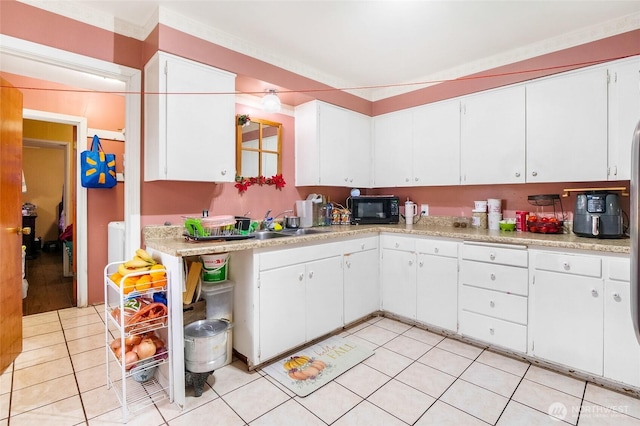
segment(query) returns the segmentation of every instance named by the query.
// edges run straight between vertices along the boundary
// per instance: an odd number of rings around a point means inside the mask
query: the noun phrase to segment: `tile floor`
[[[129,425],[256,425],[350,425],[555,425],[640,425],[640,400],[581,381],[386,318],[375,318],[344,331],[343,336],[369,346],[376,351],[374,355],[305,398],[297,397],[260,371],[248,372],[240,360],[216,371],[209,379],[202,396],[196,398],[188,387],[186,408],[182,411],[166,400],[150,406],[130,418]],[[24,351],[0,377],[0,426],[36,425],[119,424],[122,416],[114,391],[105,388],[105,378],[102,306],[80,309],[72,308],[24,317]],[[551,411],[565,422],[553,419],[547,414]]]

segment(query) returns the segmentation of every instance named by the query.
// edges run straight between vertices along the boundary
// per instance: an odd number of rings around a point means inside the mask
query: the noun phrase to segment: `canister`
[[[488,218],[487,213],[486,211],[475,211],[475,209],[472,213],[472,227],[480,229],[487,229]]]
[[[527,230],[527,224],[528,212],[526,211],[516,211],[516,230],[519,231],[526,232]]]

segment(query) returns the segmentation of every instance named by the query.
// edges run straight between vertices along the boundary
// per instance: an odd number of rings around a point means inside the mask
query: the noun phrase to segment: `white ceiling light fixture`
[[[263,111],[271,113],[279,112],[281,109],[281,101],[277,95],[276,90],[270,89],[266,95],[262,98],[261,103]]]

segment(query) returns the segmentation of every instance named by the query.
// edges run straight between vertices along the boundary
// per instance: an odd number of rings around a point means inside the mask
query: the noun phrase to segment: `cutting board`
[[[193,301],[194,294],[199,280],[202,267],[202,263],[197,261],[193,261],[190,265],[185,287],[187,289],[183,293],[183,304],[191,304]]]

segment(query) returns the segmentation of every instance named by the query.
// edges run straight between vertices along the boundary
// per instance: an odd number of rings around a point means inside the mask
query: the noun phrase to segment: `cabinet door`
[[[436,103],[415,109],[413,117],[413,137],[412,141],[413,177],[412,185],[416,186],[435,185],[460,185],[460,105],[459,100]]]
[[[411,157],[412,133],[412,110],[403,110],[374,117],[374,187],[384,187],[407,186],[411,183],[413,174]]]
[[[220,70],[168,54],[158,53],[145,69],[145,89],[153,94],[144,96],[149,120],[145,122],[145,180],[169,180],[215,182],[233,182],[235,178],[235,128],[228,123],[233,123],[235,111],[235,75]]]
[[[349,161],[347,148],[351,141],[349,139],[349,111],[335,106],[318,102],[319,139],[320,176],[319,185],[344,186],[344,181],[348,173]]]
[[[334,153],[334,157],[340,155],[340,149],[346,149],[348,161],[346,168],[345,178],[339,186],[366,188],[372,186],[372,181],[371,167],[372,161],[371,118],[362,114],[350,112],[348,142],[345,147],[338,147],[338,151]]]
[[[417,254],[418,263],[417,274],[417,299],[416,320],[452,331],[457,332],[457,302],[458,296],[457,292],[458,270],[457,258],[452,258],[422,254]]]
[[[525,90],[523,86],[515,86],[470,96],[462,100],[461,133],[461,184],[482,184],[521,183],[525,180]]]
[[[630,180],[630,161],[631,143],[633,132],[640,118],[640,60],[634,60],[616,64],[609,68],[609,161],[608,176],[609,180]]]
[[[416,268],[415,264],[416,258],[416,253],[396,250],[382,249],[381,285],[382,287],[382,310],[411,319],[416,319]]]
[[[260,360],[268,359],[305,342],[306,332],[307,301],[305,282],[305,265],[300,264],[261,272],[259,280],[259,356]]]
[[[344,255],[343,259],[344,293],[344,323],[347,324],[362,318],[380,309],[379,270],[377,267],[379,260],[379,255],[378,250],[368,250],[360,252],[352,253]]]
[[[606,280],[605,284],[604,305],[604,376],[633,386],[640,387],[640,345],[637,340],[631,319],[630,298],[630,282],[625,282]]]
[[[308,341],[337,329],[343,325],[343,293],[342,264],[341,255],[312,262],[306,264],[306,294],[304,306],[306,313],[306,340]]]
[[[527,125],[527,182],[565,182],[602,181],[607,179],[607,71],[604,67],[583,71],[573,72],[526,85]]]
[[[533,355],[539,357],[597,375],[603,375],[603,279],[566,274],[562,274],[536,270],[530,297],[532,317],[530,321],[532,326]]]

